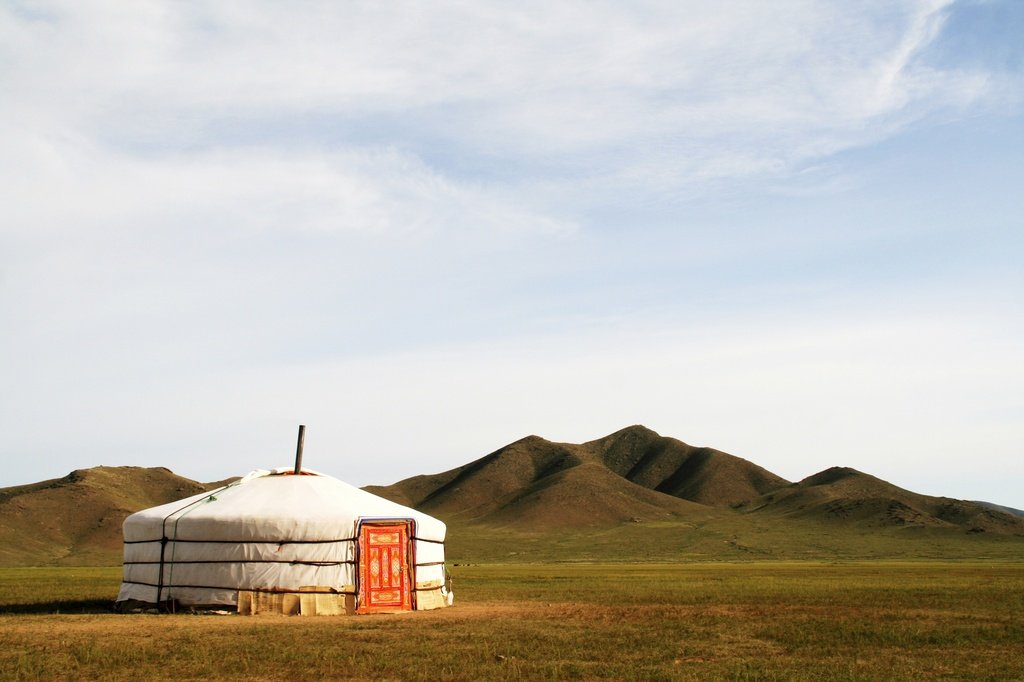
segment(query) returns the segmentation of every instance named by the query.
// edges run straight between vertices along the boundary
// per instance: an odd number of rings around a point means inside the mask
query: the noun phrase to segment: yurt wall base
[[[296,592],[268,592],[239,590],[238,595],[237,612],[242,615],[272,614],[313,616],[318,615],[351,615],[355,613],[355,596],[351,594],[343,594],[327,593],[329,588],[318,587],[301,588]]]
[[[448,606],[447,599],[440,589],[441,588],[425,590],[421,588],[417,591],[416,602],[416,610],[431,610],[441,608]]]
[[[275,614],[312,616],[317,615],[352,615],[356,613],[356,600],[354,594],[343,594],[325,593],[328,588],[318,587],[310,587],[291,592],[238,591],[237,613],[241,615]],[[432,610],[449,606],[445,593],[432,581],[417,585],[416,610]],[[400,608],[393,612],[401,612]]]

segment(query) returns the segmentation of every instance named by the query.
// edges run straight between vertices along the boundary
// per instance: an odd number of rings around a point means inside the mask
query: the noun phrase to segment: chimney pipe
[[[296,453],[295,464],[293,474],[297,475],[301,473],[302,457],[303,453],[304,439],[305,425],[299,425]]]

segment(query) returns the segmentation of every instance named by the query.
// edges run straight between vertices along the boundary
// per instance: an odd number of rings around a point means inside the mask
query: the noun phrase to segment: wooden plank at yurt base
[[[352,615],[356,610],[354,594],[337,593],[332,588],[320,586],[299,587],[296,592],[273,592],[242,590],[238,592],[237,613],[241,615],[253,615],[266,614],[311,616]]]
[[[440,581],[429,581],[425,583],[418,583],[416,590],[416,610],[431,610],[448,606],[445,595],[442,593]]]

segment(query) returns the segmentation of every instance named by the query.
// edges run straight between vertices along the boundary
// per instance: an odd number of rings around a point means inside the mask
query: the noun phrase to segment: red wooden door
[[[360,527],[360,602],[358,611],[362,613],[407,610],[411,610],[411,591],[408,556],[409,529],[407,524],[371,525],[365,524]]]

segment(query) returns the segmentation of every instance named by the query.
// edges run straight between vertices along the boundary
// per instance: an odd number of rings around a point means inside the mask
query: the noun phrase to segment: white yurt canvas
[[[257,602],[267,611],[267,600],[277,600],[272,610],[294,613],[316,613],[317,602],[321,613],[381,612],[436,608],[452,604],[444,563],[445,524],[435,518],[377,496],[320,473],[282,468],[274,470],[257,470],[220,489],[131,514],[123,523],[124,543],[123,581],[118,598],[119,605],[141,603],[181,606],[235,606],[241,612],[255,612]],[[323,605],[329,599],[342,599],[348,607],[328,609]]]

